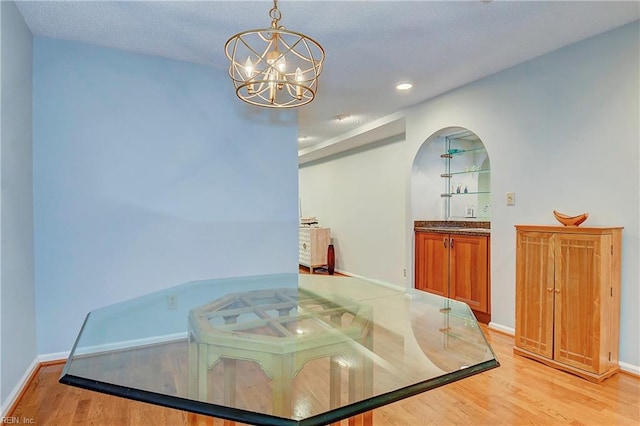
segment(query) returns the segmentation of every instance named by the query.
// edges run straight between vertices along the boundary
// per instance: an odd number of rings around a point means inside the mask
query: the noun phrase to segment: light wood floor
[[[618,374],[600,384],[594,384],[570,374],[558,371],[531,360],[512,354],[514,338],[482,327],[500,362],[500,367],[422,394],[374,410],[374,426],[469,425],[640,425],[640,378],[625,374]],[[63,366],[59,363],[41,366],[17,403],[8,414],[12,423],[61,426],[73,425],[116,426],[145,426],[222,425],[222,421],[202,416],[196,416],[180,411],[93,392],[57,383]]]
[[[512,354],[513,338],[482,327],[502,365],[498,368],[389,405],[374,411],[375,426],[464,425],[640,425],[640,379],[626,374],[618,374],[600,384],[594,384],[564,372],[560,372],[533,361]],[[37,425],[154,426],[186,425],[190,416],[185,412],[133,401],[62,385],[57,382],[62,369],[62,364],[41,366],[16,406],[9,415],[19,418],[24,425],[26,419]],[[191,424],[223,424],[210,418],[199,416],[192,418]]]

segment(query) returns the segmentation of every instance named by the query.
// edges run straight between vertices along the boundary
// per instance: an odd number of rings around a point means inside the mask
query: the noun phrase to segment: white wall
[[[346,169],[344,158],[328,159],[323,163],[303,167],[300,172],[301,199],[314,209],[305,209],[304,215],[317,215],[324,224],[331,226],[327,219],[338,222],[347,201],[367,213],[366,228],[360,226],[355,217],[346,218],[341,228],[359,229],[349,237],[356,242],[367,238],[373,227],[403,234],[403,250],[397,247],[397,236],[392,237],[393,244],[372,242],[359,254],[350,252],[351,241],[341,240],[345,260],[361,255],[357,273],[366,277],[379,270],[381,259],[386,259],[384,268],[394,271],[407,267],[409,275],[405,285],[412,286],[413,259],[412,200],[408,195],[400,208],[398,194],[411,193],[411,169],[418,150],[430,136],[447,127],[463,127],[477,134],[486,147],[491,160],[492,284],[492,318],[494,325],[508,329],[515,326],[515,225],[523,223],[540,224],[557,224],[551,213],[554,209],[571,214],[590,212],[590,218],[583,226],[623,226],[622,290],[620,359],[627,368],[640,370],[639,291],[640,273],[638,263],[640,252],[640,111],[639,104],[640,24],[636,22],[618,29],[569,46],[452,91],[409,110],[406,117],[406,142],[397,144],[396,149],[406,151],[404,157],[369,154],[369,162],[354,160],[368,151],[358,153]],[[342,197],[331,203],[329,196],[323,195],[321,203],[309,201],[318,198],[309,182],[311,174],[316,182],[332,181],[348,187],[352,178],[362,185],[367,177],[386,170],[405,176],[398,186],[379,193],[352,194],[353,199]],[[390,205],[403,210],[404,218],[396,220],[386,212]],[[516,206],[506,206],[504,200],[506,191],[515,191]],[[407,254],[403,261],[395,256],[399,250]]]
[[[35,270],[38,341],[39,354],[52,354],[69,351],[88,311],[193,280],[287,272],[297,273],[297,238],[298,208],[296,121],[295,113],[287,110],[272,123],[270,111],[251,115],[243,103],[237,99],[225,71],[194,64],[37,36],[34,41],[34,69],[33,78]]]
[[[461,88],[424,104],[407,116],[407,142],[410,146],[406,167],[425,139],[440,129],[454,124],[474,131],[487,147],[492,165],[492,322],[505,327],[513,327],[515,320],[515,223],[557,224],[551,213],[554,209],[571,214],[590,212],[590,218],[585,225],[624,226],[622,270],[621,361],[640,366],[639,319],[637,305],[640,300],[638,271],[640,206],[639,165],[640,110],[638,104],[639,24],[636,23],[564,48]],[[506,206],[503,199],[507,191],[516,191],[516,206]]]
[[[405,279],[403,275],[405,254],[405,213],[406,194],[404,188],[406,173],[402,166],[406,155],[404,135],[377,142],[361,149],[356,149],[331,157],[302,165],[299,171],[302,216],[316,216],[322,226],[329,227],[336,254],[336,270],[376,279],[403,286]]]
[[[440,156],[443,152],[443,148],[445,145],[444,137],[437,135],[431,135],[421,146],[415,154],[411,172],[411,178],[410,195],[409,200],[411,217],[408,223],[412,225],[414,220],[443,220],[446,216],[446,206],[445,199],[438,195],[445,192],[445,184],[440,174],[444,173],[443,162]]]
[[[32,63],[32,36],[14,2],[2,1],[0,5],[1,60],[0,65],[0,182],[1,189],[0,204],[0,369],[0,402],[4,414],[8,401],[14,398],[21,378],[36,357],[36,342],[34,284],[33,209],[32,182],[32,87],[31,83]]]

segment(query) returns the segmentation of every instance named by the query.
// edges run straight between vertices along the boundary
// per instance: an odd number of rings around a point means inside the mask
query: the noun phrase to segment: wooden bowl
[[[589,214],[585,213],[575,216],[569,216],[565,214],[558,212],[554,210],[553,213],[556,219],[565,226],[573,226],[577,227],[587,219]]]

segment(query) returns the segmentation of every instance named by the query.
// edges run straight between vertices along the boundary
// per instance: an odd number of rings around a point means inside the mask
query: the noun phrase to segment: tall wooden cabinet
[[[475,313],[479,321],[490,322],[489,279],[489,237],[485,236],[429,232],[415,232],[415,288],[467,303]]]
[[[570,372],[594,382],[599,382],[618,371],[621,235],[622,227],[569,227],[516,225],[516,339],[514,352],[540,361],[550,366]]]

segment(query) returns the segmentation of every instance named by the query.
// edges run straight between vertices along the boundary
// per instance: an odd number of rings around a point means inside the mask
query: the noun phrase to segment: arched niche
[[[439,130],[426,139],[417,152],[413,160],[411,176],[411,203],[413,220],[447,220],[490,221],[491,212],[490,205],[491,179],[489,155],[481,139],[473,132],[463,127],[450,127]]]

